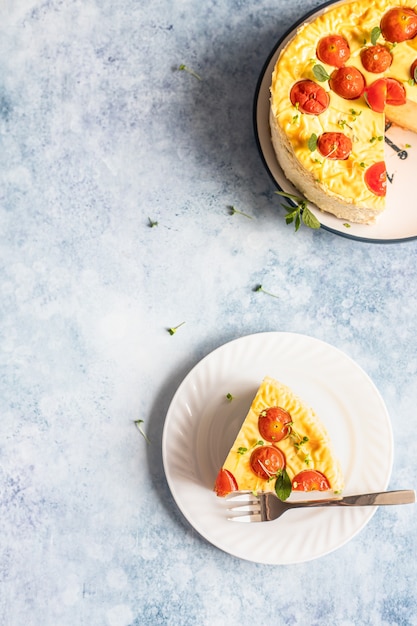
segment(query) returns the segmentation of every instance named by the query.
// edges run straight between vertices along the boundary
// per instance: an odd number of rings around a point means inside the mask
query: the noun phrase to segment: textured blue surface
[[[376,383],[387,405],[393,425],[395,457],[390,488],[417,487],[417,280],[417,242],[388,245],[355,242],[326,232],[286,227],[276,194],[258,156],[252,130],[252,102],[258,75],[277,38],[305,12],[321,4],[311,0],[197,2],[190,0],[2,0],[0,11],[0,509],[0,622],[6,626],[169,626],[330,625],[417,625],[417,547],[415,506],[379,509],[363,531],[338,551],[310,563],[284,567],[263,566],[235,559],[204,542],[182,517],[168,490],[162,466],[161,439],[165,415],[175,390],[188,371],[208,352],[235,337],[267,329],[300,332],[325,340],[352,356]],[[150,446],[133,424],[143,418]],[[177,68],[182,63],[199,73],[202,81]],[[279,298],[252,291],[259,282]],[[230,204],[253,217],[229,215]],[[186,321],[173,337],[166,329]],[[151,229],[148,218],[159,223]]]

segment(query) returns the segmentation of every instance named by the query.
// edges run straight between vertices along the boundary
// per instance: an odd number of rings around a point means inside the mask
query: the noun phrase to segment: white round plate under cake
[[[417,171],[417,137],[415,133],[393,126],[386,131],[386,143],[385,158],[388,178],[387,191],[387,208],[373,225],[350,224],[318,209],[315,205],[308,203],[308,207],[315,215],[323,228],[336,234],[358,240],[379,243],[395,243],[417,238],[417,201],[415,195],[415,179]],[[269,120],[270,96],[270,86],[274,67],[280,53],[302,24],[313,20],[325,11],[339,4],[344,4],[346,0],[329,2],[300,19],[276,44],[265,63],[259,78],[255,94],[253,116],[255,136],[264,165],[278,188],[284,192],[300,196],[300,192],[287,180],[277,161],[271,140]],[[281,204],[281,199],[277,196],[277,207]],[[283,218],[286,213],[282,210]]]
[[[227,501],[213,493],[214,482],[264,376],[269,375],[286,384],[316,411],[329,432],[335,452],[341,463],[345,479],[344,496],[386,490],[391,473],[393,458],[393,441],[390,420],[382,397],[366,373],[347,355],[327,343],[305,335],[281,332],[266,332],[243,337],[221,346],[198,363],[185,378],[173,398],[166,417],[162,443],[163,463],[169,487],[176,503],[190,524],[210,543],[233,556],[263,564],[292,564],[312,560],[338,549],[354,537],[369,521],[376,511],[376,507],[317,509],[300,509],[288,512],[281,518],[272,522],[242,523],[227,520]],[[234,396],[228,401],[227,394]]]

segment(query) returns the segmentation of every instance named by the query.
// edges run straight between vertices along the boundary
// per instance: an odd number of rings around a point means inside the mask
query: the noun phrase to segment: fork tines
[[[253,517],[261,514],[260,501],[252,492],[248,491],[249,492],[234,492],[226,496],[226,500],[232,504],[228,506],[227,510],[231,515],[227,520],[246,521],[250,521]]]

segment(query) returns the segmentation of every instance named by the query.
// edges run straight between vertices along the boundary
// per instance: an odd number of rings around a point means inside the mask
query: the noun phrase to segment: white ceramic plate
[[[213,545],[236,557],[264,564],[291,564],[315,559],[340,547],[357,534],[373,516],[375,508],[301,509],[289,512],[277,521],[266,523],[239,523],[226,520],[227,501],[214,495],[213,486],[218,472],[239,429],[263,376],[269,375],[288,385],[308,404],[314,408],[327,428],[345,476],[345,495],[386,490],[391,473],[393,457],[393,445],[390,421],[383,400],[373,383],[360,367],[342,352],[326,343],[304,335],[289,333],[269,332],[246,336],[226,344],[205,357],[186,377],[175,394],[168,411],[163,434],[163,462],[169,487],[179,508],[192,526]],[[226,399],[229,393],[235,398],[231,401]]]
[[[349,228],[345,227],[346,220],[340,220],[330,214],[321,211],[310,203],[308,205],[325,229],[349,238],[372,242],[397,242],[417,238],[417,207],[415,199],[415,185],[414,180],[417,169],[417,134],[392,126],[387,132],[387,138],[391,143],[386,142],[386,161],[387,173],[392,182],[387,189],[387,208],[374,225],[351,224]],[[299,20],[277,43],[266,62],[259,78],[254,101],[254,129],[259,150],[265,166],[278,188],[286,192],[300,196],[300,192],[287,180],[276,159],[270,136],[269,115],[270,84],[275,64],[282,49],[294,35],[302,23],[311,21],[328,9],[345,1],[340,2],[330,2]],[[277,195],[277,207],[281,204]],[[410,150],[404,147],[411,144]],[[282,209],[283,219],[286,212]]]

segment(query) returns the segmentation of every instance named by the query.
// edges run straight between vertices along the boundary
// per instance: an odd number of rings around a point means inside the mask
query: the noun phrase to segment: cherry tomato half
[[[329,97],[326,91],[314,81],[306,79],[299,81],[293,85],[290,94],[291,103],[295,106],[303,113],[315,115],[318,115],[325,111],[329,105]]]
[[[349,45],[345,38],[339,35],[329,35],[321,38],[317,46],[316,53],[319,60],[327,64],[338,68],[343,66],[350,57],[350,50]]]
[[[386,194],[387,179],[385,161],[381,161],[374,164],[367,168],[365,172],[364,179],[367,186],[369,190],[373,193],[378,196],[385,196]]]
[[[380,23],[381,32],[386,41],[393,43],[397,43],[414,38],[417,34],[417,15],[413,9],[405,7],[397,7],[391,9],[384,14]]]
[[[382,78],[378,79],[366,87],[364,94],[365,99],[369,107],[376,112],[383,113],[386,103],[392,105],[401,105],[406,103],[406,91],[404,85],[397,80],[389,77],[390,78]]]
[[[369,107],[375,112],[382,113],[384,110],[387,97],[387,82],[385,78],[380,78],[375,81],[365,88],[364,95],[365,99]]]
[[[343,133],[337,132],[326,132],[319,136],[317,143],[317,148],[322,156],[331,159],[343,160],[347,159],[352,149],[352,140]]]
[[[228,470],[222,468],[219,472],[215,481],[214,490],[218,496],[223,497],[233,491],[238,491],[238,486],[237,482],[232,473]]]
[[[386,78],[387,84],[387,90],[386,103],[392,105],[401,105],[406,103],[406,91],[404,85],[397,80],[393,78]]]
[[[347,67],[345,66],[333,71],[330,78],[329,83],[331,89],[342,98],[352,100],[350,99],[355,99],[361,96],[364,90],[366,83],[363,75],[356,67]]]
[[[277,442],[288,436],[291,431],[291,426],[288,425],[292,422],[291,416],[287,411],[280,407],[271,407],[261,412],[258,419],[258,428],[262,438],[269,442]]]
[[[282,451],[276,447],[271,445],[271,446],[265,445],[258,447],[252,452],[250,460],[250,466],[255,475],[263,479],[268,479],[276,475],[277,471],[285,467],[285,457]]]
[[[417,58],[412,64],[410,68],[410,75],[413,80],[417,83]]]
[[[330,489],[330,484],[325,475],[317,470],[303,470],[295,476],[292,481],[292,489],[295,491],[301,491],[308,492],[316,490],[321,491],[325,491]]]
[[[387,47],[379,44],[362,49],[361,54],[361,59],[363,67],[369,72],[374,73],[381,73],[388,69],[392,63],[393,58]]]

